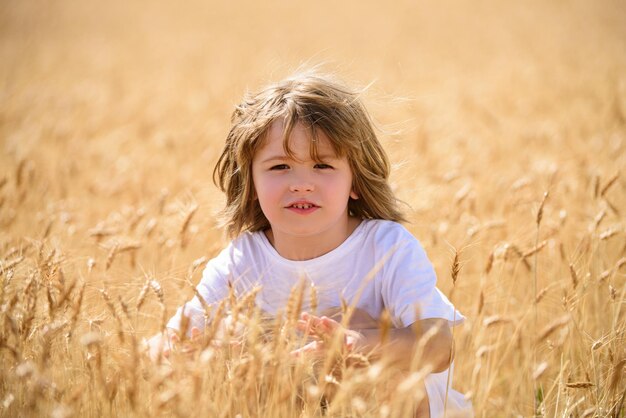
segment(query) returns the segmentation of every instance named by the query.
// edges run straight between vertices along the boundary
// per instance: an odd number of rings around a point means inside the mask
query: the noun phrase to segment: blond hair
[[[359,98],[359,92],[351,90],[329,76],[312,73],[302,73],[266,87],[256,94],[247,94],[232,114],[230,130],[222,153],[213,171],[213,182],[226,194],[226,206],[222,213],[228,233],[234,237],[245,231],[258,231],[270,228],[270,224],[262,211],[255,194],[252,176],[252,163],[256,150],[262,146],[267,132],[274,121],[282,119],[284,124],[283,145],[286,153],[293,157],[289,142],[290,134],[296,123],[302,123],[309,131],[312,137],[310,145],[312,159],[317,160],[317,129],[321,130],[330,140],[332,148],[339,157],[347,157],[353,176],[353,189],[360,198],[348,200],[349,215],[365,219],[405,220],[398,208],[398,202],[391,190],[388,181],[390,166],[387,156],[375,133],[369,116]]]

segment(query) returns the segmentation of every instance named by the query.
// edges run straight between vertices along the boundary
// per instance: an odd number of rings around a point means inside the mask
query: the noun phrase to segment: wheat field
[[[498,2],[489,0],[422,3],[401,0],[384,5],[372,1],[320,2],[103,2],[70,0],[50,2],[4,1],[0,9],[0,415],[7,417],[194,416],[201,417],[406,417],[421,370],[392,385],[388,367],[367,358],[340,358],[318,363],[285,359],[300,336],[285,331],[297,315],[300,294],[294,292],[286,317],[272,322],[260,317],[250,296],[222,304],[214,315],[235,314],[248,330],[242,337],[222,329],[227,344],[219,348],[210,340],[219,330],[212,328],[195,353],[173,353],[170,363],[153,364],[142,354],[142,340],[160,331],[175,309],[191,297],[204,263],[228,242],[216,218],[224,200],[210,178],[228,129],[231,111],[245,91],[285,77],[300,66],[320,65],[356,86],[369,86],[363,97],[393,164],[392,185],[410,222],[406,225],[423,244],[438,273],[438,285],[469,320],[454,329],[456,352],[454,386],[471,398],[476,416],[623,417],[626,413],[626,222],[626,3],[619,1]]]

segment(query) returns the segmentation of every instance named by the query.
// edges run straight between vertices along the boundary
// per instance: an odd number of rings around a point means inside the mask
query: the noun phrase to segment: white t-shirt
[[[256,299],[257,305],[268,314],[273,315],[284,310],[292,289],[305,281],[305,291],[302,310],[307,311],[310,307],[310,284],[314,286],[317,294],[318,312],[341,306],[341,299],[369,313],[374,319],[378,319],[385,308],[389,311],[395,328],[407,327],[418,319],[439,318],[448,320],[451,326],[461,323],[465,319],[436,287],[436,276],[432,266],[419,242],[401,225],[395,222],[380,220],[363,220],[351,235],[340,245],[332,251],[314,259],[301,261],[288,260],[279,255],[262,232],[245,233],[234,240],[216,257],[207,263],[197,290],[209,305],[227,297],[230,283],[238,296],[242,296],[257,286],[261,287]],[[190,316],[190,325],[203,329],[204,310],[199,300],[195,298],[185,305],[185,314]],[[168,323],[168,327],[179,329],[182,308]]]
[[[256,299],[257,306],[270,315],[283,312],[292,289],[305,281],[302,311],[308,311],[310,307],[310,286],[314,286],[317,294],[318,312],[341,306],[341,300],[367,312],[373,319],[378,319],[384,309],[388,309],[395,328],[405,327],[420,319],[439,318],[448,320],[451,327],[459,324],[465,319],[437,288],[435,272],[420,243],[401,225],[395,222],[382,220],[363,220],[351,235],[340,245],[330,252],[314,259],[301,261],[288,260],[279,255],[262,232],[244,233],[234,240],[216,257],[207,263],[197,290],[209,305],[228,297],[230,283],[239,297],[260,285]],[[446,394],[447,372],[428,375],[425,381],[430,403],[431,418],[443,415],[443,400]],[[190,317],[190,327],[204,328],[204,309],[196,297],[184,305],[186,315]],[[449,408],[457,410],[469,407],[461,394],[451,389],[447,391]],[[169,328],[179,329],[182,312],[181,307],[168,323]]]

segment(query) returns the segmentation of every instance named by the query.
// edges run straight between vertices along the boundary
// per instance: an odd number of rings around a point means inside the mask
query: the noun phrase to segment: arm
[[[161,357],[168,359],[173,351],[177,351],[181,353],[188,354],[195,352],[198,348],[203,348],[203,344],[210,344],[215,347],[226,346],[234,347],[241,346],[245,333],[245,325],[240,321],[235,321],[232,315],[228,314],[217,319],[212,323],[217,326],[214,329],[210,340],[203,341],[203,331],[194,326],[191,326],[189,333],[182,333],[176,329],[168,327],[163,331],[154,335],[145,341],[145,345],[146,351],[151,360],[156,362],[160,361]]]
[[[396,358],[406,358],[406,354],[416,350],[418,365],[431,364],[434,372],[443,372],[449,367],[454,355],[454,346],[450,325],[462,322],[464,318],[436,286],[437,280],[434,268],[422,246],[407,230],[400,226],[393,224],[395,228],[379,240],[378,244],[383,248],[395,248],[381,272],[381,294],[384,305],[388,311],[392,322],[398,328],[391,331],[389,340],[390,350]],[[377,335],[368,335],[372,331],[366,331],[364,340],[369,343],[377,340]],[[411,360],[403,360],[405,364]]]
[[[403,369],[410,369],[414,353],[418,352],[419,356],[416,360],[419,365],[431,364],[435,373],[442,372],[448,368],[454,356],[452,335],[446,319],[425,319],[417,321],[413,326],[402,328],[393,328],[388,331],[387,341],[383,342],[380,328],[354,330],[361,335],[355,347],[356,350],[368,352],[377,357],[384,356]]]
[[[377,322],[364,311],[356,309],[348,324],[349,328],[345,328],[340,324],[341,320],[337,315],[333,315],[337,320],[324,316],[319,317],[304,313],[298,327],[313,336],[316,340],[293,352],[297,355],[303,353],[322,352],[326,349],[324,342],[338,333],[343,333],[344,350],[367,353],[375,358],[386,357],[403,369],[410,369],[414,352],[419,351],[418,364],[432,364],[433,372],[442,372],[448,368],[453,357],[453,340],[447,320],[441,319],[429,319],[419,320],[411,326],[403,328],[391,328],[383,336]]]

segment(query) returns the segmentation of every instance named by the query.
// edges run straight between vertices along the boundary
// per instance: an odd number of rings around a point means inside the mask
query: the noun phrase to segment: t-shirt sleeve
[[[233,247],[232,243],[216,257],[209,261],[203,271],[201,280],[196,288],[199,295],[203,298],[206,305],[211,305],[224,299],[228,296],[229,289],[228,284],[231,276]],[[180,330],[183,313],[189,318],[189,324],[187,328],[187,333],[190,334],[190,330],[195,327],[201,330],[205,328],[205,310],[201,301],[196,296],[179,308],[174,315],[167,323],[167,327]]]
[[[465,318],[436,286],[436,275],[432,265],[420,243],[408,232],[396,241],[391,253],[383,276],[385,281],[382,288],[383,301],[391,316],[396,327],[407,327],[417,320],[435,318],[448,319],[450,327],[462,323]]]

